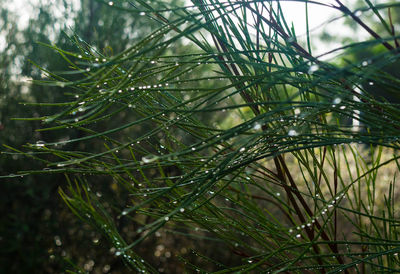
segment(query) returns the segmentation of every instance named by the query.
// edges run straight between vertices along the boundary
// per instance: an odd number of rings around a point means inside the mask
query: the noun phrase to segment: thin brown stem
[[[391,32],[391,33],[394,38],[394,40],[395,44],[398,49],[400,48],[400,45],[396,37],[395,32],[394,24],[393,23],[391,14],[391,10],[392,9],[388,8],[388,15],[390,24]]]
[[[335,154],[335,150],[333,147],[333,154],[334,172],[333,176],[334,178],[334,196],[335,198],[337,194],[338,180],[338,175],[337,164]],[[335,205],[334,210],[334,240],[336,248],[337,250],[338,248],[338,247],[336,243],[337,239],[337,208]],[[335,199],[332,201],[334,202],[337,200]]]
[[[306,223],[306,220],[303,214],[303,213],[297,203],[297,202],[292,193],[292,189],[290,188],[286,182],[286,179],[285,174],[281,165],[285,162],[280,161],[280,157],[281,158],[283,159],[282,155],[274,158],[274,161],[277,169],[278,175],[278,176],[281,180],[286,193],[288,198],[290,202],[294,208],[299,219],[302,224]],[[314,239],[314,233],[313,229],[312,229],[307,226],[306,225],[305,230],[307,235],[310,240],[313,241]],[[320,252],[319,248],[315,243],[311,246],[316,254],[320,254]],[[323,263],[320,257],[317,257],[317,261],[319,265],[323,265]],[[322,273],[325,273],[325,269],[321,269]]]
[[[280,159],[281,163],[285,173],[288,177],[288,179],[290,183],[294,193],[299,200],[303,207],[306,211],[309,216],[312,217],[314,216],[306,201],[304,199],[297,187],[283,159]],[[330,241],[329,237],[323,229],[318,220],[315,220],[315,225],[321,233],[321,237],[326,241]],[[336,254],[340,253],[339,252],[336,244],[328,243],[329,248]],[[337,259],[340,264],[344,264],[344,260],[343,260],[342,256],[336,256]],[[348,273],[346,269],[344,273]],[[281,158],[283,157],[279,156],[277,156]]]
[[[338,9],[344,13],[350,15],[352,19],[356,22],[362,27],[372,36],[377,40],[381,40],[382,41],[382,45],[386,47],[389,51],[395,50],[395,48],[387,42],[385,40],[384,42],[381,36],[380,36],[368,26],[357,16],[348,8],[344,5],[342,4],[340,0],[336,0],[336,1],[339,5],[340,6],[336,8]]]

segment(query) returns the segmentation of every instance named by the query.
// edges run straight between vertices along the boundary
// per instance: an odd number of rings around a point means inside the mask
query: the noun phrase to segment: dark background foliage
[[[34,4],[27,1],[26,5],[34,12],[30,15],[29,26],[23,30],[19,28],[18,16],[6,7],[5,1],[0,1],[1,11],[0,21],[1,35],[6,36],[6,46],[0,54],[0,143],[17,147],[29,143],[34,143],[38,140],[73,138],[79,137],[79,132],[70,129],[67,136],[63,133],[34,132],[42,125],[38,121],[28,122],[10,120],[15,117],[39,117],[38,107],[28,106],[22,103],[37,102],[61,102],[71,98],[61,88],[33,85],[25,79],[41,79],[41,71],[30,62],[30,60],[51,71],[64,71],[67,66],[65,61],[52,50],[38,43],[55,44],[66,50],[72,49],[73,45],[65,32],[70,35],[74,33],[89,43],[96,45],[98,51],[107,56],[120,52],[128,47],[133,42],[149,32],[155,26],[149,23],[143,24],[141,17],[135,17],[122,11],[109,8],[106,4],[93,0],[83,0],[78,3],[82,7],[77,10],[72,9],[70,1],[55,1],[51,3],[41,2]],[[76,218],[62,201],[58,193],[58,188],[64,186],[65,178],[60,174],[45,176],[20,176],[10,179],[1,179],[0,206],[0,273],[59,273],[71,267],[68,261],[86,269],[93,269],[97,272],[107,272],[110,268],[115,274],[123,270],[123,263],[108,253],[106,248],[97,248],[106,245],[102,238]],[[41,168],[41,163],[15,155],[8,157],[1,155],[0,160],[0,175],[7,175],[21,170]],[[111,187],[108,178],[98,180],[98,193],[117,192],[120,190]],[[61,19],[54,16],[55,10],[61,7],[64,12]],[[51,112],[51,107],[41,108],[41,112]],[[68,148],[73,150],[77,143]],[[74,24],[67,25],[67,19]],[[92,265],[95,258],[96,264]]]

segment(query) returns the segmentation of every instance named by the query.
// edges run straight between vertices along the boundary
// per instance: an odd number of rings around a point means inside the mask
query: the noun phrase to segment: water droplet
[[[334,105],[340,104],[342,100],[340,99],[342,98],[338,98],[338,97],[334,99],[333,102]]]
[[[123,215],[127,215],[128,213],[127,209],[126,211],[125,209],[124,212],[123,210],[121,214]]]
[[[61,246],[62,245],[61,238],[58,236],[56,236],[54,237],[55,243],[57,246]]]
[[[297,238],[301,238],[301,234],[297,234],[296,237]]]
[[[261,124],[259,123],[255,123],[253,127],[254,130],[260,130],[261,128]]]
[[[116,256],[120,256],[121,254],[121,252],[120,251],[116,251],[115,254]]]
[[[82,58],[82,55],[80,55],[76,56],[80,59]]]
[[[186,210],[184,208],[180,208],[180,212],[184,212]]]
[[[288,135],[291,136],[298,136],[298,132],[296,130],[292,129],[288,131]]]
[[[146,13],[142,11],[142,12],[139,13],[140,16],[144,16]]]
[[[297,108],[294,110],[294,114],[297,115],[299,115],[301,113],[301,109]]]
[[[243,147],[238,151],[243,152],[247,149],[244,147]]]
[[[248,260],[248,263],[253,263],[253,260]]]
[[[367,66],[368,65],[368,61],[363,61],[362,64],[362,66]]]
[[[293,229],[289,229],[289,233],[293,233]]]
[[[375,85],[374,84],[374,82],[370,81],[368,84],[371,86]]]
[[[165,221],[169,221],[169,217],[167,215],[164,219]]]
[[[362,12],[359,10],[355,12],[354,15],[358,17],[362,15]]]
[[[38,147],[43,147],[47,144],[45,143],[47,142],[40,140],[36,142],[35,146]]]
[[[309,74],[313,74],[315,72],[319,69],[319,66],[316,64],[314,64],[310,66],[308,72]]]
[[[146,155],[148,156],[143,156],[142,158],[142,162],[145,163],[150,163],[156,161],[158,158],[158,156],[154,155]]]

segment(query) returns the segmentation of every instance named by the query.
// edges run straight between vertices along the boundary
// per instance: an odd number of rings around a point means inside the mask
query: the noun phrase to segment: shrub
[[[192,268],[199,272],[306,272],[399,271],[398,221],[395,182],[399,167],[398,157],[399,113],[397,105],[370,94],[363,83],[369,83],[396,95],[399,91],[399,80],[384,71],[385,66],[398,62],[399,45],[392,20],[381,15],[384,11],[398,7],[396,3],[375,5],[368,1],[366,7],[352,11],[338,0],[332,4],[312,3],[331,7],[366,30],[374,39],[344,45],[329,53],[329,59],[312,55],[309,30],[305,42],[298,40],[294,29],[285,20],[279,1],[213,1],[197,0],[190,6],[173,6],[164,1],[108,2],[111,6],[158,22],[159,28],[127,50],[113,56],[105,56],[80,39],[74,39],[77,52],[68,52],[55,46],[50,46],[68,61],[75,74],[74,79],[45,70],[50,79],[38,81],[42,84],[62,86],[71,96],[71,101],[53,104],[61,111],[38,118],[48,126],[40,130],[80,130],[83,137],[61,140],[48,140],[26,146],[29,156],[47,165],[47,171],[30,171],[21,173],[64,173],[70,188],[60,190],[60,195],[78,217],[108,238],[115,256],[120,256],[130,269],[143,272],[181,271]],[[359,12],[372,12],[388,26],[385,34],[378,34],[361,19]],[[350,52],[375,51],[375,56],[349,63],[343,62]],[[188,52],[172,48],[175,42],[183,39],[197,48]],[[79,150],[70,150],[61,146],[77,142]],[[141,254],[154,249],[154,257],[142,258]],[[358,129],[347,121],[358,120]],[[99,183],[104,181],[110,188]]]

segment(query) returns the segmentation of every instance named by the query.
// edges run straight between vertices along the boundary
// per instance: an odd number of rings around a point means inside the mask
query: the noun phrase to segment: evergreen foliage
[[[395,75],[386,72],[386,68],[398,62],[400,48],[394,22],[386,17],[385,12],[400,8],[398,3],[374,4],[368,0],[360,10],[351,10],[340,1],[297,1],[310,5],[323,5],[335,10],[368,32],[372,39],[345,45],[321,56],[312,55],[310,31],[304,41],[299,40],[293,27],[285,19],[279,1],[241,1],[193,0],[191,5],[184,6],[164,1],[136,1],[106,2],[110,7],[156,23],[158,28],[120,53],[105,54],[76,34],[70,37],[74,50],[48,45],[69,64],[69,70],[60,73],[42,68],[47,77],[35,82],[44,86],[62,88],[68,99],[58,103],[38,103],[58,110],[29,120],[44,122],[40,132],[62,131],[68,137],[71,130],[81,132],[77,138],[40,140],[21,149],[9,148],[46,165],[46,170],[24,170],[19,174],[64,174],[69,186],[59,190],[61,197],[78,217],[108,238],[115,255],[121,258],[131,270],[147,273],[161,272],[163,267],[155,258],[144,260],[139,250],[174,239],[154,252],[156,258],[166,246],[182,261],[183,269],[217,273],[248,272],[334,273],[341,272],[399,272],[399,251],[396,177],[399,169],[400,112],[397,104],[369,92],[368,85],[377,85],[384,91],[398,96],[400,81]],[[376,32],[361,19],[360,11],[372,13],[380,18],[386,32]],[[350,53],[374,52],[374,56],[352,62],[344,62]],[[99,192],[101,180],[109,182],[115,191],[109,193]],[[195,48],[173,47],[180,41],[191,44]],[[181,250],[193,246],[193,255]],[[357,129],[348,121],[358,121]]]

